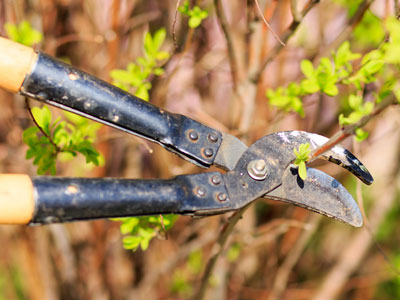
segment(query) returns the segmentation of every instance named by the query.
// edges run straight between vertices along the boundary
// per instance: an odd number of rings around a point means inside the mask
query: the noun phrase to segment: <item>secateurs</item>
[[[294,149],[305,143],[309,143],[313,149],[326,142],[327,138],[316,134],[299,131],[278,132],[265,136],[248,147],[232,135],[220,132],[185,116],[167,112],[120,89],[45,54],[0,38],[0,86],[9,90],[83,116],[157,143],[181,157],[199,166],[207,168],[214,164],[225,172],[212,172],[178,176],[168,180],[151,180],[100,178],[29,177],[25,175],[0,175],[0,223],[38,224],[100,218],[172,213],[190,215],[205,216],[219,214],[239,209],[260,197],[287,202],[300,206],[357,227],[362,225],[362,215],[353,198],[341,184],[330,176],[316,169],[308,168],[307,179],[303,180],[297,175],[297,167],[292,164],[295,159]],[[347,150],[339,146],[335,146],[321,157],[347,169],[366,184],[374,182],[372,176],[360,161]]]

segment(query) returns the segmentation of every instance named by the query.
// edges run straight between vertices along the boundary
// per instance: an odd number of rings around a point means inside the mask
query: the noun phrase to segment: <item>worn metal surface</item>
[[[311,172],[314,177],[310,177],[305,189],[296,186],[298,180],[297,175],[289,176],[286,171],[295,158],[293,149],[304,143],[310,143],[312,149],[317,147],[324,137],[314,134],[296,131],[280,132],[268,135],[255,142],[242,156],[233,170],[225,174],[224,178],[232,204],[234,209],[242,207],[262,196],[273,197],[274,191],[284,184],[283,188],[284,194],[274,195],[276,200],[280,195],[282,201],[286,201],[337,219],[354,226],[361,226],[362,218],[354,199],[335,181],[328,175],[320,171]],[[370,183],[374,180],[363,164],[348,151],[337,145],[323,157],[340,165],[354,174],[364,182]],[[249,175],[247,170],[252,161],[262,160],[267,161],[268,176],[263,180],[255,180]]]
[[[216,172],[192,175],[181,175],[169,180],[151,180],[66,178],[40,177],[33,179],[36,196],[36,209],[32,223],[37,224],[99,218],[171,213],[205,216],[222,213],[240,208],[263,196],[271,199],[285,201],[325,215],[357,227],[362,226],[362,216],[354,200],[341,184],[328,175],[318,170],[308,169],[308,178],[304,182],[297,176],[297,169],[290,164],[295,160],[294,148],[303,143],[309,143],[314,147],[316,135],[300,132],[280,132],[263,137],[242,153],[233,170],[223,174]],[[342,147],[337,147],[329,156],[334,156],[335,161],[347,161],[346,167],[365,181],[373,181],[361,162],[350,156]],[[254,162],[265,162],[266,178],[256,177],[249,170]],[[194,140],[199,139],[198,135],[189,133],[189,137]],[[356,170],[350,168],[360,168]]]
[[[208,167],[213,163],[222,140],[222,134],[219,132],[200,123],[182,115],[169,113],[95,77],[42,53],[39,53],[37,62],[31,74],[27,75],[20,91],[23,95],[39,100],[116,128],[142,137],[158,143],[167,149],[200,166]]]
[[[165,148],[198,165],[208,167],[213,164],[229,172],[223,175],[216,173],[180,176],[170,180],[87,179],[42,177],[34,179],[37,198],[37,205],[33,223],[44,223],[107,217],[169,213],[210,215],[224,212],[242,207],[258,198],[266,195],[272,198],[289,202],[357,226],[362,225],[362,218],[354,201],[344,188],[329,176],[319,171],[310,171],[312,176],[301,185],[289,167],[295,158],[293,150],[304,143],[309,143],[314,150],[329,139],[318,135],[300,131],[279,132],[263,137],[248,148],[238,139],[228,134],[224,134],[182,115],[174,114],[164,111],[97,78],[44,54],[39,53],[37,62],[31,74],[27,76],[21,89],[22,94],[161,144]],[[347,150],[338,145],[325,153],[322,157],[345,168],[367,184],[371,184],[373,180],[372,176],[361,162]],[[266,162],[262,169],[256,162]]]
[[[306,208],[307,209],[327,216],[356,227],[362,227],[363,220],[361,212],[353,198],[345,188],[335,179],[323,172],[312,168],[307,168],[307,177],[304,181],[298,176],[297,167],[291,164],[285,171],[282,178],[282,185],[264,197],[274,200],[283,201]]]
[[[194,215],[202,215],[215,214],[230,210],[230,200],[227,196],[227,192],[220,173],[215,172],[200,174],[178,176],[169,180],[143,180],[100,178],[76,178],[42,177],[33,178],[33,182],[36,196],[35,203],[35,212],[31,224],[42,224],[89,219],[130,216],[176,213]]]
[[[373,178],[365,166],[349,151],[339,145],[337,145],[322,155],[321,158],[329,161],[341,166],[349,171],[366,184],[373,184]],[[328,141],[328,138],[317,134],[301,131],[288,131],[284,132],[279,132],[274,135],[279,141],[281,143],[286,146],[287,151],[293,151],[293,148],[299,149],[300,144],[309,143],[311,149],[315,149]]]
[[[244,152],[249,148],[237,138],[229,134],[222,133],[222,143],[219,148],[216,156],[214,161],[214,165],[218,166],[226,170],[233,170]]]

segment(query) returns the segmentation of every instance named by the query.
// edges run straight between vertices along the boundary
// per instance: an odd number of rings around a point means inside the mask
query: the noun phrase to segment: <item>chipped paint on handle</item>
[[[0,174],[0,224],[28,224],[33,217],[35,204],[33,184],[29,176],[17,174]]]
[[[26,74],[30,72],[37,59],[37,55],[33,49],[9,40],[5,38],[0,37],[0,87],[15,93],[19,91],[25,78]]]

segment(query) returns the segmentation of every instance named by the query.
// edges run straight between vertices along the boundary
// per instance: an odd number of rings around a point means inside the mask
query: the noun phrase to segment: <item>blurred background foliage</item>
[[[331,137],[339,128],[339,116],[343,125],[353,122],[392,91],[398,92],[398,29],[399,3],[395,0],[256,1],[200,0],[196,1],[124,0],[1,0],[0,5],[0,34],[49,53],[170,111],[187,115],[219,130],[233,134],[248,144],[269,133],[284,130],[305,130]],[[0,226],[0,299],[191,299],[199,295],[198,290],[205,278],[207,289],[203,299],[324,299],[400,299],[400,243],[399,152],[400,144],[398,107],[390,107],[371,122],[358,135],[361,144],[349,139],[343,143],[365,162],[377,181],[372,186],[364,187],[347,173],[334,165],[316,161],[314,165],[340,180],[359,201],[367,216],[364,228],[355,229],[296,207],[261,198],[248,209],[233,231],[211,275],[204,277],[205,268],[211,256],[220,250],[215,242],[223,225],[230,221],[228,215],[199,219],[171,216],[143,218],[128,218],[121,223],[105,220],[38,227]],[[153,144],[104,126],[98,127],[52,108],[48,111],[31,102],[32,110],[50,136],[59,137],[59,143],[76,145],[61,153],[35,129],[24,100],[20,97],[0,90],[0,172],[5,173],[55,173],[61,176],[113,176],[135,178],[167,178],[180,174],[204,172]],[[30,148],[41,157],[47,152],[47,160],[37,167],[25,157]],[[263,22],[260,11],[269,22],[273,32]],[[278,42],[273,33],[277,34],[285,44]],[[48,150],[41,149],[40,143],[47,144]]]

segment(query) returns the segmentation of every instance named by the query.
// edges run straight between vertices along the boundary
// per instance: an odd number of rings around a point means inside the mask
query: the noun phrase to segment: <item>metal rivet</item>
[[[198,136],[199,137],[197,132],[195,131],[190,131],[189,134],[189,138],[193,141],[194,141],[198,140]]]
[[[197,187],[196,192],[197,195],[201,197],[205,196],[206,191],[204,187]]]
[[[267,165],[265,161],[266,160],[260,159],[258,160],[254,160],[249,163],[247,167],[247,170],[250,177],[256,180],[262,180],[266,178],[268,174],[267,173]]]
[[[214,133],[209,133],[208,136],[209,141],[215,143],[218,141],[218,136],[217,134],[213,132]]]
[[[227,194],[221,192],[221,194],[220,192],[217,196],[218,201],[223,202],[227,201],[228,197],[227,198]]]
[[[214,175],[213,177],[212,175],[211,182],[215,185],[219,185],[221,182],[221,180],[220,176],[216,175]]]
[[[212,157],[214,153],[213,151],[214,150],[210,148],[206,148],[204,151],[204,155],[207,157]]]

